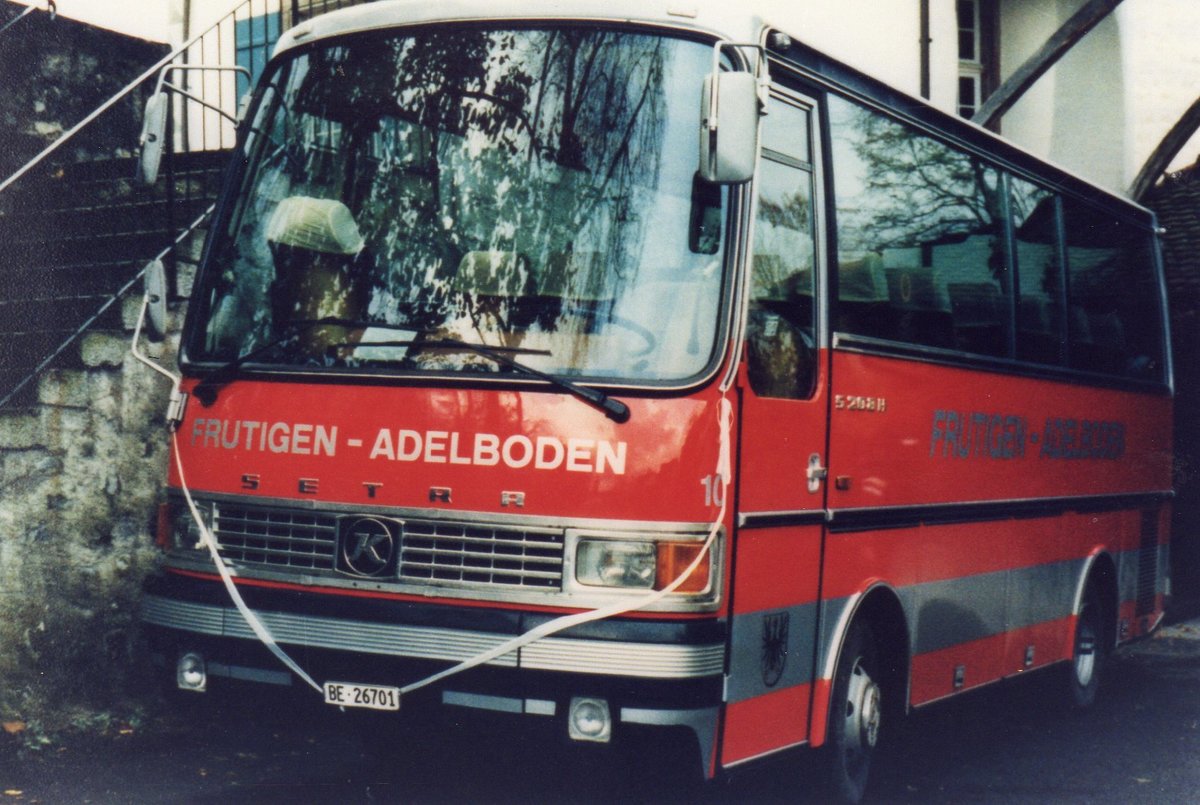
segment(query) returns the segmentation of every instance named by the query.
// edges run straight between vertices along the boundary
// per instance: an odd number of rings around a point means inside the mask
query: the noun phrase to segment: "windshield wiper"
[[[327,316],[321,318],[296,320],[288,323],[280,336],[224,364],[205,375],[191,392],[206,408],[215,402],[221,389],[237,376],[242,366],[268,353],[317,326],[335,326],[355,330],[374,328],[429,334],[433,333],[424,329],[401,324]]]
[[[603,412],[608,418],[620,424],[629,420],[630,408],[622,401],[611,398],[599,390],[578,384],[561,376],[541,371],[516,360],[505,353],[516,354],[550,355],[548,350],[513,347],[491,347],[450,338],[369,342],[360,342],[353,345],[360,347],[404,347],[415,346],[434,349],[460,349],[476,353],[521,373],[543,380],[569,393]]]
[[[506,353],[550,355],[550,351],[512,347],[490,347],[450,338],[439,338],[431,340],[407,340],[347,343],[341,345],[361,347],[386,347],[417,346],[434,349],[461,349],[473,352],[514,370],[550,383],[600,410],[614,422],[623,423],[629,420],[630,411],[627,405],[595,389],[577,384],[565,378],[533,368],[510,357]],[[297,320],[290,323],[281,335],[265,344],[226,363],[205,375],[191,392],[206,408],[215,402],[221,388],[236,377],[242,366],[296,338],[316,326],[334,326],[357,330],[373,328],[415,333],[425,336],[434,335],[433,331],[409,325],[329,316],[316,319]]]

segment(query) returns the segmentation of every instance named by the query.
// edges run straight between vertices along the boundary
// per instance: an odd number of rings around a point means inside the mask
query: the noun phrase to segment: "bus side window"
[[[814,256],[813,178],[808,161],[808,112],[777,100],[764,124],[764,150],[761,168],[747,331],[748,372],[752,390],[760,396],[796,399],[808,398],[812,393],[816,372],[814,317]]]
[[[1066,342],[1065,318],[1063,294],[1065,281],[1062,275],[1061,245],[1059,241],[1058,200],[1054,193],[1018,178],[1010,177],[1010,207],[1012,219],[1014,254],[1019,282],[1017,306],[1017,358],[1022,361],[1057,366],[1063,366]]]
[[[1005,190],[1000,170],[974,156],[867,108],[831,95],[829,105],[833,149],[838,233],[838,300],[835,328],[841,332],[970,354],[1009,358],[1012,351],[1013,292],[1002,212]]]
[[[1072,199],[1064,199],[1064,226],[1067,237],[1067,316],[1069,366],[1084,371],[1149,380],[1161,380],[1163,362],[1162,325],[1150,232]]]

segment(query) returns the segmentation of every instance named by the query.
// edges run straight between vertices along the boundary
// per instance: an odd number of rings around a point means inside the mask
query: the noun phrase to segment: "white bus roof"
[[[475,21],[510,20],[530,21],[575,19],[655,24],[709,33],[739,42],[758,42],[766,22],[763,17],[748,11],[741,4],[728,2],[699,2],[693,0],[485,0],[385,0],[338,10],[301,23],[283,34],[276,46],[276,54],[305,43],[330,36],[408,24]]]

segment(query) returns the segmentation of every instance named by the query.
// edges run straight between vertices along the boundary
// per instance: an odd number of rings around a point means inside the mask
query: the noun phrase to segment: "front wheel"
[[[1089,707],[1096,699],[1101,679],[1101,673],[1106,655],[1104,640],[1103,611],[1099,596],[1094,586],[1089,584],[1085,592],[1083,604],[1076,622],[1071,661],[1066,673],[1067,702],[1071,707],[1079,709]]]
[[[883,722],[884,691],[881,685],[881,675],[877,644],[871,629],[866,623],[858,622],[853,624],[844,644],[835,673],[829,720],[828,761],[831,792],[842,801],[856,803],[862,799],[867,785],[871,763],[880,739]]]

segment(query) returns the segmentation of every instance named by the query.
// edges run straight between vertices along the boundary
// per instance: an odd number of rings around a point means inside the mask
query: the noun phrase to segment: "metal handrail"
[[[210,205],[206,210],[177,235],[175,239],[114,293],[85,321],[72,333],[60,343],[58,347],[37,365],[0,400],[0,409],[4,408],[20,391],[54,362],[69,346],[89,329],[111,308],[118,302],[141,280],[150,264],[155,260],[162,260],[172,251],[202,226],[216,205]]]
[[[209,34],[231,19],[236,20],[236,15],[244,8],[251,8],[254,0],[242,0],[233,9],[221,17],[210,26],[191,38],[146,70],[96,109],[50,144],[0,184],[0,193],[39,165],[100,116],[135,91],[145,82],[156,76],[160,70],[185,53]]]
[[[15,17],[0,28],[0,35],[2,35],[27,16],[37,10],[36,6],[30,5]],[[54,0],[48,0],[47,12],[50,16],[52,22],[56,17],[56,5]]]

